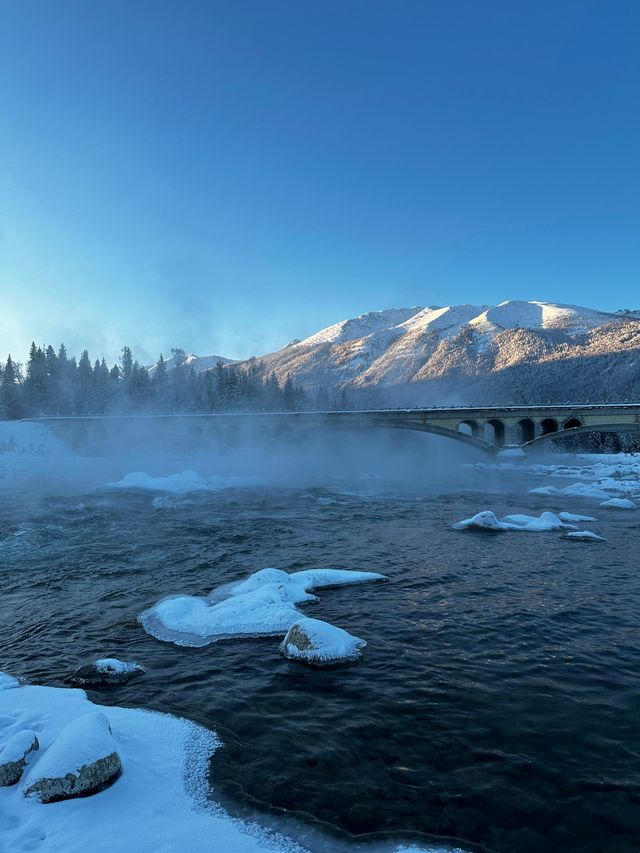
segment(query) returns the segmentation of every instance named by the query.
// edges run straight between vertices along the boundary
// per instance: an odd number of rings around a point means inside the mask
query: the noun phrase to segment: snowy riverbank
[[[0,672],[0,749],[17,733],[28,730],[36,733],[41,748],[31,754],[22,779],[16,784],[0,789],[0,850],[15,853],[123,853],[176,853],[187,850],[191,853],[305,853],[305,849],[291,839],[252,823],[231,818],[219,805],[210,800],[207,776],[209,756],[221,745],[215,734],[191,722],[169,715],[135,709],[99,706],[109,723],[122,765],[122,773],[110,786],[94,795],[45,804],[24,795],[26,781],[39,766],[68,723],[98,710],[83,690],[24,685]],[[381,853],[438,853],[437,848],[420,848],[383,842],[367,849]],[[82,750],[82,744],[65,744],[70,766],[74,762],[74,749]]]

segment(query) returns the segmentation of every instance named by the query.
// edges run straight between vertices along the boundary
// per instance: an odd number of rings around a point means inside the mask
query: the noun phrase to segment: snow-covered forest
[[[217,364],[212,370],[197,372],[186,363],[184,350],[172,349],[172,368],[168,368],[162,354],[151,370],[135,360],[129,347],[124,346],[119,362],[110,367],[103,357],[92,362],[86,349],[78,359],[68,354],[63,343],[56,352],[53,346],[37,346],[33,342],[27,364],[23,366],[9,358],[0,369],[0,419],[18,419],[23,417],[147,413],[300,410],[312,405],[308,395],[294,383],[290,375],[283,383],[257,365],[248,362],[241,366]]]

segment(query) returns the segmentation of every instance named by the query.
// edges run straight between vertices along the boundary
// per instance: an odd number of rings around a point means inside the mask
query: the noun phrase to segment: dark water
[[[640,849],[640,527],[634,513],[612,513],[591,528],[610,538],[607,545],[572,544],[554,533],[485,535],[451,531],[450,523],[485,507],[500,513],[546,509],[588,511],[593,505],[574,500],[563,507],[524,493],[525,486],[513,482],[489,498],[471,492],[428,496],[331,495],[337,502],[322,506],[323,490],[246,489],[176,500],[157,510],[150,495],[96,494],[83,499],[49,499],[29,507],[0,503],[1,610],[0,668],[41,683],[58,684],[80,663],[108,654],[144,663],[148,673],[128,685],[95,693],[98,701],[157,709],[189,717],[220,732],[226,746],[214,757],[215,792],[241,814],[246,807],[293,812],[336,833],[367,837],[376,833],[416,839],[454,837],[468,849],[531,853],[555,851],[631,853]],[[183,592],[200,595],[267,565],[293,570],[322,566],[381,571],[389,576],[389,584],[327,590],[305,612],[337,624],[369,642],[363,662],[351,667],[320,671],[283,660],[274,639],[245,639],[188,650],[147,637],[135,620],[138,613],[166,594]],[[479,473],[476,487],[490,487]]]

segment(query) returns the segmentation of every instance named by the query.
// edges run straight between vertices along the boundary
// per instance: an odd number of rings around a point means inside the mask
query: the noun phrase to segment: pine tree
[[[19,372],[17,368],[9,355],[2,374],[2,382],[0,386],[0,412],[3,418],[11,420],[18,419],[24,416],[24,412],[20,395],[20,390],[19,383],[20,379]]]

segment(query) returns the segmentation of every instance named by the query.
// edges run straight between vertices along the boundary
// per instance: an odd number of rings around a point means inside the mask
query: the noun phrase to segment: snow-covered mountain
[[[496,306],[476,305],[401,308],[369,313],[333,325],[280,350],[257,358],[257,364],[283,382],[289,374],[310,392],[325,388],[330,394],[343,389],[364,401],[393,404],[540,402],[573,399],[621,399],[640,395],[640,315],[636,312],[607,313],[577,306],[534,301],[506,301]]]
[[[198,356],[194,354],[189,354],[185,356],[184,363],[187,367],[193,366],[196,372],[201,372],[216,367],[218,363],[227,364],[233,363],[233,360],[222,356],[213,355],[207,356]],[[171,357],[164,360],[168,370],[172,370],[175,366],[175,357]],[[148,368],[150,375],[154,373],[156,365],[154,364]]]

